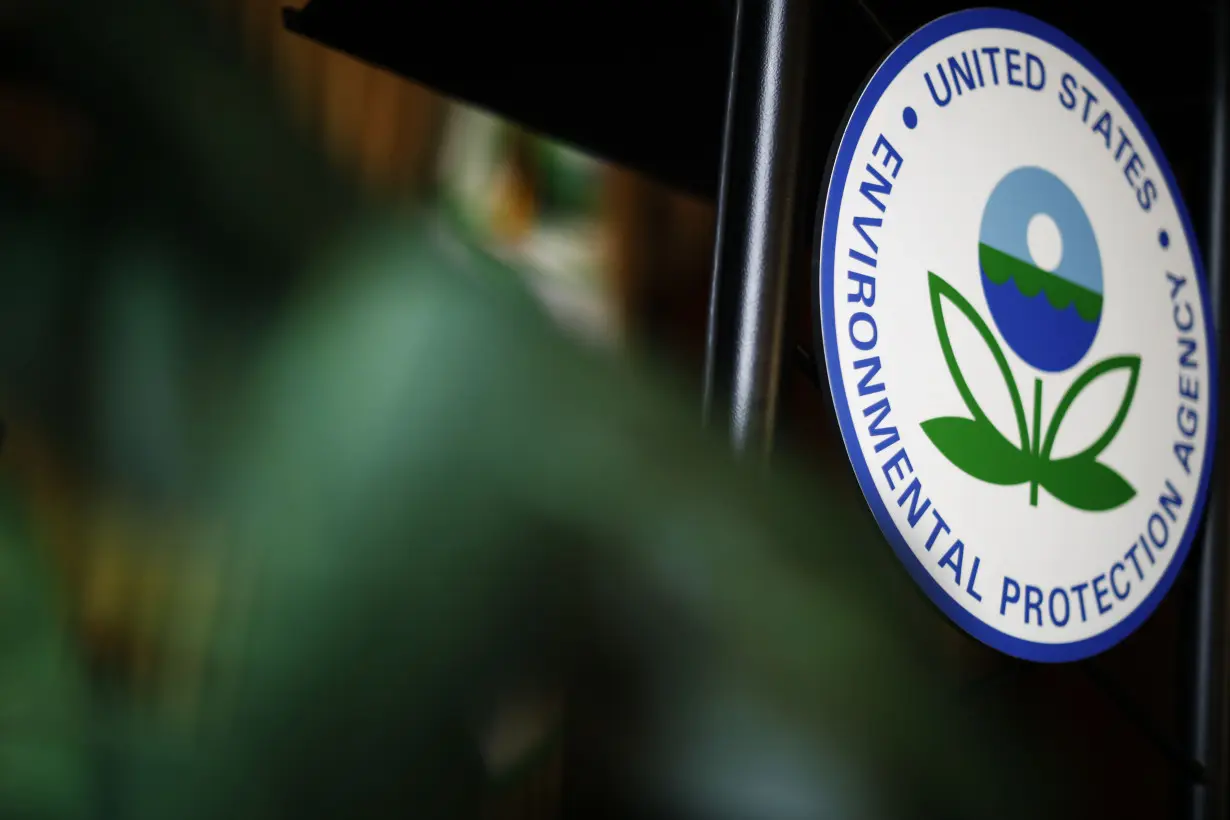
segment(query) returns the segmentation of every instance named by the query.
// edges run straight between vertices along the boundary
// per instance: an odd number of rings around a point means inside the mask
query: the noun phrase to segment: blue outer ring
[[[1208,286],[1201,255],[1185,205],[1169,164],[1145,119],[1117,81],[1088,51],[1060,30],[1022,13],[996,9],[974,9],[943,16],[911,34],[886,57],[867,83],[852,110],[831,164],[818,245],[820,330],[832,398],[848,454],[864,494],[879,525],[902,563],[933,603],[966,632],[991,647],[1023,659],[1046,662],[1074,661],[1097,654],[1122,641],[1151,615],[1175,581],[1202,521],[1214,453],[1217,407],[1217,354],[1210,320]],[[976,618],[938,585],[906,543],[883,502],[861,452],[846,398],[837,349],[833,304],[834,255],[839,205],[855,148],[867,122],[886,88],[919,53],[951,35],[981,28],[1006,29],[1034,36],[1066,52],[1095,76],[1111,91],[1141,133],[1157,162],[1175,204],[1194,261],[1204,314],[1209,366],[1209,409],[1206,422],[1209,432],[1194,509],[1174,558],[1148,597],[1114,627],[1084,640],[1060,644],[1034,642],[1009,635]]]

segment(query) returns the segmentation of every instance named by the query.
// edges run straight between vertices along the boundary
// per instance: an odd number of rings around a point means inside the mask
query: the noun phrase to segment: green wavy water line
[[[1012,279],[1023,295],[1032,298],[1043,290],[1049,303],[1057,310],[1062,310],[1074,303],[1078,314],[1085,321],[1093,322],[1099,318],[1102,307],[1102,295],[1022,261],[985,244],[979,244],[979,257],[983,272],[995,283],[1001,285]]]

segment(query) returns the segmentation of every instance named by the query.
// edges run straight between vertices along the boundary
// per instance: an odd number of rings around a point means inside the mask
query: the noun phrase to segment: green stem
[[[1040,452],[1041,438],[1042,392],[1042,382],[1040,378],[1035,379],[1033,426],[1033,432],[1031,448],[1031,452],[1034,457],[1034,471],[1035,479],[1030,482],[1030,505],[1036,507],[1038,498],[1038,482],[1036,478],[1040,465],[1037,460]]]

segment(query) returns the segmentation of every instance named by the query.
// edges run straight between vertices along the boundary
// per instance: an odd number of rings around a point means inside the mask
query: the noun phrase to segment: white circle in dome
[[[1027,227],[1027,245],[1034,264],[1043,270],[1051,272],[1057,269],[1062,259],[1063,251],[1062,235],[1054,219],[1045,213],[1038,213],[1031,218]]]

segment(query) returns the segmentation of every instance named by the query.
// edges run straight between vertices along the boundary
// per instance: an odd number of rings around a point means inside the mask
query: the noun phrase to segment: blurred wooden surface
[[[360,179],[375,194],[410,195],[426,191],[434,178],[443,124],[453,103],[423,87],[285,31],[280,18],[285,0],[208,0],[224,28],[238,35],[247,59],[272,74],[296,120],[319,137],[337,164]],[[713,204],[669,190],[621,168],[608,166],[603,179],[604,224],[607,248],[609,287],[620,323],[660,351],[699,373],[703,342],[713,218]]]
[[[325,48],[285,31],[281,18],[284,0],[209,0],[220,22],[241,43],[246,58],[258,69],[267,70],[284,93],[288,106],[302,126],[319,135],[335,162],[357,175],[372,193],[402,195],[419,190],[430,177],[435,142],[447,103],[429,90],[343,54]]]

